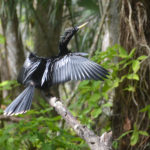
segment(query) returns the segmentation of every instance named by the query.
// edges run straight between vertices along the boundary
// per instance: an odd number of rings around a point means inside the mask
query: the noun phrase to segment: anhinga
[[[67,46],[69,42],[75,33],[81,28],[87,24],[87,23],[83,24],[83,25],[71,28],[67,30],[66,31],[64,35],[60,40],[59,47],[60,52],[59,52],[58,56],[53,57],[49,58],[39,57],[32,53],[27,57],[21,70],[20,71],[18,78],[18,82],[26,86],[26,89],[7,107],[4,112],[4,115],[10,116],[24,113],[30,109],[35,88],[38,88],[42,90],[46,89],[55,84],[63,83],[72,80],[103,80],[108,75],[108,71],[96,63],[85,58],[86,55],[87,57],[87,53],[73,53],[68,50]]]

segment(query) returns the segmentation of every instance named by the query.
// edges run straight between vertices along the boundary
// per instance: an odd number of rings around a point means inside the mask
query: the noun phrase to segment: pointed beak
[[[77,27],[79,29],[83,28],[84,26],[88,24],[88,22],[85,22],[85,23]]]

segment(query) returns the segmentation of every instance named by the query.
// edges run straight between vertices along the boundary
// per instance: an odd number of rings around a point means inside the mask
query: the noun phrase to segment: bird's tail
[[[33,97],[35,86],[30,84],[31,85],[26,86],[28,87],[15,99],[6,109],[5,108],[4,115],[9,116],[21,114],[26,112],[30,109]]]

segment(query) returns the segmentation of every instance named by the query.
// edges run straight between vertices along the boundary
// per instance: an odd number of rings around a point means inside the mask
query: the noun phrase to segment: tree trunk
[[[139,77],[139,81],[131,80],[124,80],[119,86],[116,90],[115,94],[113,112],[114,113],[112,122],[113,134],[114,139],[118,138],[121,134],[132,129],[133,131],[135,124],[138,130],[148,131],[146,132],[150,133],[149,125],[150,121],[146,112],[138,112],[143,108],[150,104],[150,62],[149,56],[146,60],[141,63],[140,69],[138,73]],[[141,55],[149,55],[150,53],[150,15],[150,1],[146,0],[141,1],[139,0],[121,0],[120,25],[120,44],[126,49],[129,54],[134,47],[136,50],[134,57],[135,59]],[[130,143],[132,133],[127,135],[119,141],[119,149],[122,150],[146,150],[150,149],[149,145],[150,139],[145,136],[140,135],[137,143],[132,147]],[[131,92],[123,90],[130,85],[135,86],[135,92]],[[129,69],[125,69],[119,73],[120,78],[123,75],[128,74]]]
[[[58,49],[60,33],[61,32],[62,20],[63,8],[64,0],[58,1],[60,0],[57,0],[55,7],[53,3],[51,0],[43,2],[39,1],[37,5],[36,14],[37,15],[36,18],[38,22],[37,23],[35,27],[35,51],[39,54],[37,55],[48,57],[58,54]],[[53,8],[54,6],[55,8]],[[55,11],[53,10],[55,9]],[[52,14],[53,12],[53,16]]]
[[[113,46],[113,45],[118,43],[119,41],[119,37],[118,39],[119,33],[119,5],[118,0],[110,0],[109,12],[108,10],[107,12],[107,16],[105,20],[105,25],[103,29],[104,34],[103,37],[102,46],[102,50],[105,51],[108,47]],[[106,3],[105,0],[103,1],[104,5]]]
[[[21,37],[19,31],[18,24],[18,20],[15,8],[13,8],[12,16],[9,17],[4,15],[1,17],[3,30],[3,33],[6,39],[5,46],[5,53],[3,57],[4,59],[4,56],[6,61],[8,61],[3,64],[6,64],[1,67],[6,69],[7,67],[7,74],[6,72],[3,76],[7,75],[12,79],[16,79],[16,74],[17,76],[18,71],[22,65],[24,60],[24,55],[22,42]]]
[[[0,67],[1,81],[13,79],[16,79],[16,77],[23,63],[24,59],[24,55],[23,46],[19,30],[18,20],[16,12],[16,7],[14,3],[14,1],[9,1],[5,4],[9,8],[11,4],[11,8],[9,14],[9,16],[5,10],[1,16],[3,34],[5,38],[5,47],[3,47],[3,49],[0,54],[0,60],[1,58]],[[7,91],[3,90],[2,97],[6,97],[8,93]],[[13,92],[14,94],[14,91]]]
[[[39,56],[46,56],[44,57],[56,56],[58,53],[58,48],[60,35],[62,23],[62,19],[63,9],[64,0],[57,0],[56,5],[50,0],[48,1],[42,1],[44,2],[38,1],[37,5],[36,14],[37,23],[35,26],[35,38],[34,42],[35,50]],[[59,86],[53,86],[50,91],[51,94],[57,96],[59,96],[58,87]],[[53,12],[53,16],[52,14]]]

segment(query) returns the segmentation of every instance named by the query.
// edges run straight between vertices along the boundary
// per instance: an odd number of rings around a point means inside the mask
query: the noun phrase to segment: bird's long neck
[[[72,39],[73,35],[75,35],[75,34],[78,30],[78,28],[76,27],[74,27],[65,31],[64,36],[62,36],[60,40],[59,47],[60,52],[59,55],[64,55],[68,53],[69,53],[69,51],[67,47],[68,44],[71,39]]]

